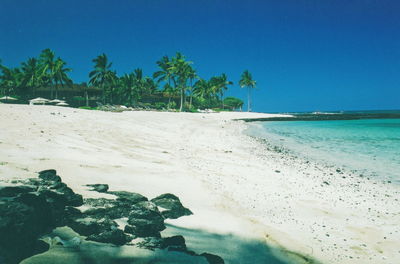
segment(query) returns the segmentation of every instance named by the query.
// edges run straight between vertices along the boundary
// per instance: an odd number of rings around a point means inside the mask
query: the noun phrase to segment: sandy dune
[[[221,248],[218,253],[230,263],[264,263],[273,259],[277,263],[281,263],[276,256],[280,254],[274,247],[282,246],[289,250],[303,254],[325,263],[400,263],[400,224],[399,187],[386,183],[374,182],[350,173],[336,172],[336,168],[327,168],[311,162],[307,163],[289,155],[268,150],[268,146],[242,133],[246,126],[243,122],[230,119],[252,117],[267,117],[272,115],[252,113],[219,113],[205,114],[150,112],[131,112],[115,113],[48,106],[4,105],[0,106],[0,178],[7,180],[24,177],[35,177],[35,172],[45,169],[54,168],[67,184],[86,197],[98,197],[99,193],[88,191],[84,185],[91,183],[108,183],[111,189],[138,192],[150,198],[168,192],[176,194],[186,206],[193,211],[194,215],[170,221],[171,226],[164,233],[183,233],[187,238],[188,246],[196,250],[212,252],[212,248]],[[267,241],[270,247],[265,247],[258,241]]]

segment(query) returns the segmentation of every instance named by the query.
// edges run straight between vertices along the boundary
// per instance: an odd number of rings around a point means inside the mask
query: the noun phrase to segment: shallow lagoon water
[[[258,137],[264,138],[274,145],[281,146],[292,151],[298,155],[308,159],[310,158],[333,166],[342,167],[352,170],[356,170],[366,176],[372,176],[391,181],[400,184],[400,119],[365,119],[361,120],[341,120],[319,121],[287,121],[255,122],[247,132],[249,134]]]

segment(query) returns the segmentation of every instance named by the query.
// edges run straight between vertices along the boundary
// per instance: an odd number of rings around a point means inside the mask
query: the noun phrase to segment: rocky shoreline
[[[193,214],[190,210],[184,207],[177,196],[167,193],[150,200],[144,196],[137,193],[121,191],[109,191],[107,184],[94,184],[88,185],[94,191],[115,195],[117,199],[93,198],[83,199],[82,195],[76,193],[64,183],[54,169],[39,172],[39,177],[5,183],[0,186],[0,264],[29,263],[42,263],[41,255],[45,256],[48,252],[57,250],[72,249],[79,252],[85,248],[80,245],[95,245],[99,247],[116,247],[127,246],[148,251],[145,255],[150,259],[153,252],[157,251],[157,263],[171,263],[167,261],[163,262],[162,252],[175,252],[185,255],[185,263],[224,263],[223,259],[218,256],[208,253],[197,254],[186,247],[184,236],[161,237],[160,232],[166,228],[164,222],[166,218],[173,219]],[[82,259],[83,263],[112,263],[95,257],[91,259]],[[116,255],[114,259],[122,263],[132,263],[132,259]],[[73,263],[71,258],[57,260],[57,253],[52,263]],[[62,235],[67,233],[66,238]]]

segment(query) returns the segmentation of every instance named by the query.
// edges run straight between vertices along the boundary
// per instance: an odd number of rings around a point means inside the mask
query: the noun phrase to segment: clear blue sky
[[[155,61],[165,55],[173,55],[177,51],[181,51],[192,61],[199,74],[205,78],[225,72],[235,84],[227,94],[245,98],[246,94],[237,84],[242,70],[249,69],[258,85],[253,97],[255,111],[275,112],[280,111],[388,109],[400,109],[400,0],[262,0],[252,1],[220,0],[180,0],[109,0],[0,0],[0,58],[6,66],[16,66],[29,57],[37,56],[43,48],[51,48],[73,68],[71,76],[75,82],[87,81],[88,72],[92,69],[92,59],[103,52],[108,55],[118,73],[130,72],[140,66],[148,76],[156,70]]]

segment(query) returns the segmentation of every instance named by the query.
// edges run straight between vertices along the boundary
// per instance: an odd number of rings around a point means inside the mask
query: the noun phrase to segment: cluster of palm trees
[[[72,80],[67,76],[71,69],[66,67],[66,62],[59,57],[56,58],[55,53],[49,49],[45,49],[41,53],[38,58],[33,57],[22,63],[21,67],[9,68],[0,63],[0,69],[2,74],[0,76],[0,83],[1,93],[4,95],[18,95],[24,99],[35,96],[36,90],[40,87],[50,87],[51,93],[50,97],[53,99],[58,97],[58,90],[60,86],[68,85],[72,85]]]
[[[118,76],[106,54],[102,54],[93,59],[94,68],[89,74],[89,86],[101,89],[101,100],[103,104],[122,104],[130,106],[135,106],[142,103],[147,98],[152,97],[165,102],[165,108],[176,108],[182,111],[190,111],[197,108],[228,108],[232,109],[241,107],[244,103],[239,99],[231,97],[224,99],[224,93],[232,83],[224,73],[218,76],[214,76],[207,80],[198,76],[192,62],[187,60],[183,54],[178,52],[172,57],[164,56],[156,63],[159,69],[150,76],[145,76],[140,68],[136,69],[132,72]],[[0,92],[4,95],[17,94],[24,98],[34,97],[37,87],[50,87],[50,98],[53,99],[59,96],[58,90],[60,86],[72,86],[72,81],[68,75],[71,70],[61,58],[55,56],[54,52],[49,49],[44,49],[38,58],[29,58],[27,62],[23,62],[20,68],[8,68],[0,64],[1,73],[0,78]],[[239,86],[248,88],[248,110],[251,110],[250,92],[256,84],[251,75],[246,69],[242,74]]]
[[[102,88],[103,92],[102,99],[103,103],[124,103],[132,106],[138,103],[143,96],[149,95],[160,92],[168,97],[168,102],[167,106],[170,107],[172,98],[179,97],[179,111],[189,110],[195,107],[201,106],[210,108],[215,107],[220,107],[225,108],[223,96],[229,85],[233,84],[224,73],[219,76],[214,76],[207,80],[198,76],[190,61],[186,60],[185,56],[178,52],[174,57],[163,56],[157,63],[158,69],[151,78],[148,76],[144,77],[141,69],[136,69],[131,73],[118,77],[115,71],[111,69],[112,65],[105,54],[100,55],[93,60],[94,64],[94,69],[89,75],[90,79],[89,84]],[[255,87],[256,82],[252,78],[251,74],[247,70],[242,74],[242,78],[239,83],[241,87],[247,87],[249,91],[248,94],[250,97],[250,90]],[[243,103],[239,103],[236,104],[239,108]]]
[[[93,59],[94,65],[94,70],[89,73],[89,85],[95,86],[102,89],[102,100],[103,104],[107,103],[114,104],[123,104],[133,106],[137,104],[144,95],[150,95],[157,92],[157,84],[153,78],[143,75],[142,69],[138,68],[131,73],[123,75],[119,77],[115,71],[111,69],[112,64],[104,53]]]

